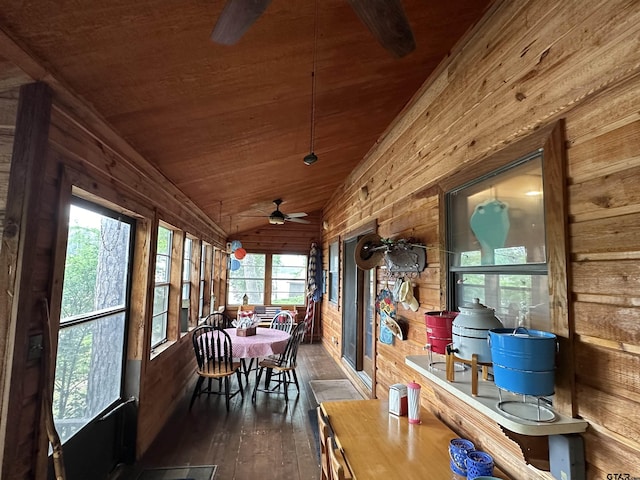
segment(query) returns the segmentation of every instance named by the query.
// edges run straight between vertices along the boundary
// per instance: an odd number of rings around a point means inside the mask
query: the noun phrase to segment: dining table
[[[291,335],[285,331],[271,328],[257,327],[255,335],[247,336],[237,336],[237,329],[234,327],[225,329],[225,331],[230,337],[232,345],[232,357],[241,359],[244,373],[247,380],[255,359],[262,357],[267,357],[273,355],[278,355],[284,352]],[[249,365],[246,364],[246,359],[250,359]]]

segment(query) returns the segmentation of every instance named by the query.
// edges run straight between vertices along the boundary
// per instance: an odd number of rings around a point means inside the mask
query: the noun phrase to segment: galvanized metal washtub
[[[445,354],[447,345],[452,344],[452,324],[454,319],[458,314],[458,312],[446,311],[425,312],[425,320],[427,339],[427,347],[433,352],[441,354]]]
[[[489,341],[493,362],[494,382],[499,388],[520,394],[539,396],[550,395],[554,393],[555,372],[555,357],[558,346],[556,336],[552,333],[536,330],[530,330],[521,327],[514,329],[493,329],[489,331]]]

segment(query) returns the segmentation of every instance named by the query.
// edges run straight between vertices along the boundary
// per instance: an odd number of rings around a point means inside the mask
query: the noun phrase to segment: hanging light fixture
[[[305,165],[313,165],[318,159],[314,152],[315,121],[315,100],[316,78],[317,50],[317,36],[318,28],[317,24],[318,14],[318,2],[316,0],[315,4],[314,27],[313,54],[313,63],[311,75],[311,110],[310,133],[310,153],[304,157],[303,162],[304,160]]]

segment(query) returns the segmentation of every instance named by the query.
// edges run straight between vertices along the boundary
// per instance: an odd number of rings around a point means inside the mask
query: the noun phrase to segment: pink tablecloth
[[[232,343],[233,357],[240,358],[254,358],[263,357],[275,354],[279,354],[283,353],[291,335],[281,330],[257,327],[256,335],[245,337],[237,336],[235,328],[224,329],[230,336]]]

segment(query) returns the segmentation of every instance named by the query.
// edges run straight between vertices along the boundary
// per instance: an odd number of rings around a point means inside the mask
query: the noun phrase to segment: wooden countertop
[[[336,442],[343,453],[354,479],[367,480],[398,478],[403,480],[446,479],[462,479],[467,477],[456,476],[451,470],[448,449],[449,440],[458,436],[426,409],[421,409],[421,424],[410,425],[406,416],[398,417],[388,413],[388,402],[380,400],[356,400],[323,402],[321,408],[328,419],[335,436]],[[496,468],[494,475],[503,478],[508,478]]]

